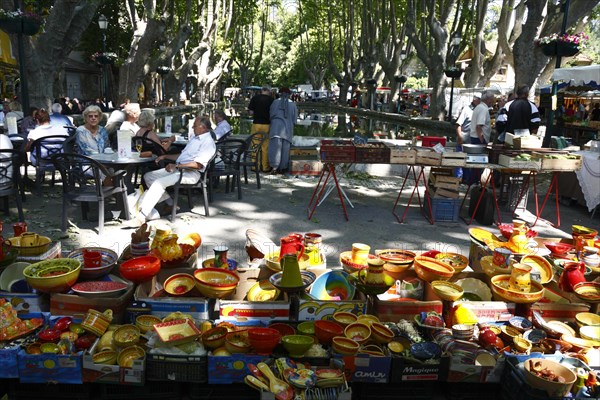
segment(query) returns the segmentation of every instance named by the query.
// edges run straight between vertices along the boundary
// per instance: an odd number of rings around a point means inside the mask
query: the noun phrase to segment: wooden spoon
[[[261,362],[257,364],[257,368],[269,379],[269,389],[275,396],[276,400],[292,400],[294,396],[294,392],[291,386],[287,383],[275,377],[275,376],[267,364]]]

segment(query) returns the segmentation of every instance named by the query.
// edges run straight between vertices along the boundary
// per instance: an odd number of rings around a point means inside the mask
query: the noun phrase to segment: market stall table
[[[138,166],[154,162],[156,160],[157,156],[153,154],[149,157],[140,157],[139,153],[133,152],[130,157],[124,158],[119,157],[117,153],[104,153],[91,155],[90,158],[109,168],[112,168],[117,170],[124,169],[126,173],[125,183],[129,192],[133,192],[134,189],[132,179],[133,174]]]

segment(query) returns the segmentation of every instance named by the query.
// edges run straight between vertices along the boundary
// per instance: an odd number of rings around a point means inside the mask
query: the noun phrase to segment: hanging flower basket
[[[407,77],[404,75],[400,75],[402,76],[394,76],[395,83],[396,82],[401,83],[405,83],[407,81]]]
[[[539,45],[544,55],[551,57],[554,56],[561,56],[570,57],[576,55],[579,51],[579,45],[573,43],[563,42],[555,42],[546,44]]]
[[[0,17],[0,29],[10,34],[17,34],[21,33],[25,35],[31,36],[38,33],[41,25],[39,21],[29,18],[25,17],[15,18],[4,18]]]
[[[544,55],[551,57],[554,56],[568,56],[568,57],[576,55],[580,50],[584,48],[589,37],[582,32],[578,34],[571,34],[567,33],[560,35],[555,33],[535,40],[535,44],[540,47]]]
[[[114,53],[108,52],[104,53],[100,52],[97,52],[91,56],[91,59],[95,62],[100,65],[104,65],[113,64],[116,59],[117,59],[117,55]]]
[[[461,69],[448,69],[444,70],[445,75],[450,78],[460,78],[462,75],[464,71]]]

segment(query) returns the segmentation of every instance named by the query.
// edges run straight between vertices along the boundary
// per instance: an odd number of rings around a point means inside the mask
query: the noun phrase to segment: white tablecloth
[[[581,151],[576,153],[582,155],[583,159],[582,169],[575,172],[577,177],[589,211],[591,212],[594,208],[600,204],[600,152]]]

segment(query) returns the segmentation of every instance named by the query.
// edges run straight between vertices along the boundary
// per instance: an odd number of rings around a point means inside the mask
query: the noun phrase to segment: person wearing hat
[[[271,94],[270,88],[266,86],[263,86],[260,93],[252,97],[248,106],[249,113],[253,116],[253,122],[250,133],[253,134],[259,132],[269,133],[270,117],[270,107],[274,100]],[[267,135],[261,146],[262,164],[260,167],[263,172],[269,172],[270,168],[268,158],[268,153],[269,139]]]
[[[287,172],[289,164],[289,154],[293,136],[294,125],[297,119],[298,114],[296,104],[289,99],[291,93],[290,89],[286,87],[282,87],[279,91],[280,97],[271,104],[270,111],[270,118],[268,158],[270,166],[273,170],[272,173],[283,173]]]

